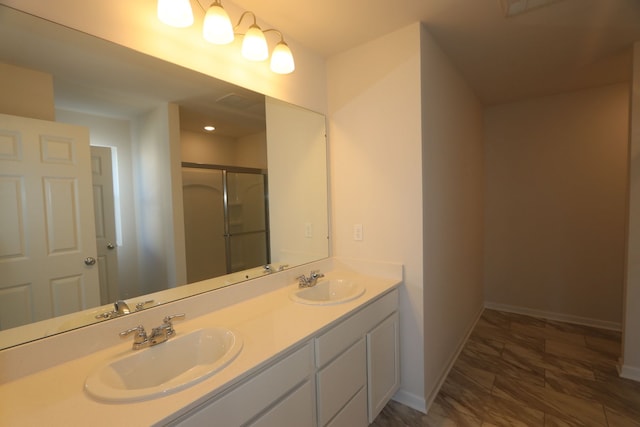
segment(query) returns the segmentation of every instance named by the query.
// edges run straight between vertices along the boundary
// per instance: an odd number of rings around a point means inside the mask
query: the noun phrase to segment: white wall
[[[620,327],[621,313],[625,228],[629,87],[625,84],[614,85],[528,100],[486,108],[486,159],[487,181],[486,210],[486,259],[485,292],[487,302],[498,307],[525,309],[537,314],[606,327]]]
[[[625,295],[622,366],[621,375],[640,381],[640,244],[640,41],[634,45],[633,75],[633,87],[632,92],[629,161],[629,197],[627,254],[625,286]]]
[[[333,253],[340,257],[404,263],[404,284],[400,291],[401,372],[401,388],[398,399],[424,411],[423,297],[421,147],[420,84],[420,24],[414,24],[329,59],[327,66],[328,84],[331,194]],[[363,224],[363,241],[353,239],[353,224]]]
[[[179,154],[175,157],[170,141],[179,137],[172,137],[170,121],[177,121],[178,107],[173,104],[164,104],[138,118],[134,123],[134,147],[133,151],[134,167],[138,172],[134,178],[134,192],[136,215],[136,227],[138,242],[139,276],[138,280],[141,293],[147,294],[186,283],[186,259],[181,260],[185,265],[178,265],[176,253],[181,253],[184,258],[184,227],[174,227],[174,224],[183,224],[183,216],[175,217],[174,197],[179,201],[180,212],[182,212],[182,192],[179,162]],[[182,232],[182,242],[175,242],[176,231]],[[177,171],[173,171],[176,158],[178,165]],[[172,178],[174,173],[178,173],[178,179]],[[167,194],[173,194],[173,198],[166,197]]]
[[[435,398],[440,385],[483,309],[483,183],[484,179],[482,106],[465,81],[424,27],[421,36],[422,68],[422,145],[423,217],[424,325],[425,391],[428,404]]]
[[[459,347],[482,307],[482,118],[480,105],[460,76],[421,25],[417,23],[331,58],[328,63],[333,248],[337,256],[404,263],[405,273],[400,300],[402,385],[396,399],[423,411],[436,391]],[[363,224],[363,241],[353,241],[353,224]]]

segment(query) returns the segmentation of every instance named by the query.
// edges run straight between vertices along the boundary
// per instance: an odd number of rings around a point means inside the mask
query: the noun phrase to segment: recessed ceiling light
[[[204,126],[204,130],[205,130],[209,132],[214,131],[215,129],[215,127],[210,125],[206,125],[208,126]]]

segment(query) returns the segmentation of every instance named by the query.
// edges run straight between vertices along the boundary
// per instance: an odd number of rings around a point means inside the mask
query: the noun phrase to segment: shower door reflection
[[[229,168],[210,165],[199,165],[183,163],[182,173],[185,232],[185,246],[187,258],[187,278],[189,283],[268,264],[270,259],[267,219],[266,175],[262,170]]]

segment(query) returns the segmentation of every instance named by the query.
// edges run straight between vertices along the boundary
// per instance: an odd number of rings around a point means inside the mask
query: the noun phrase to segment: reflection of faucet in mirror
[[[111,311],[102,313],[95,316],[96,319],[108,319],[118,317],[126,314],[130,314],[131,310],[125,300],[117,300],[114,304],[114,309]],[[136,303],[134,313],[142,310],[148,305],[153,303],[153,300],[144,301]]]

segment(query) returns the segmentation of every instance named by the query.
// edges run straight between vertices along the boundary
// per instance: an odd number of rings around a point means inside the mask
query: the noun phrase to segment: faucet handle
[[[166,316],[163,320],[163,323],[171,325],[173,319],[175,319],[182,320],[185,316],[184,312],[179,314],[170,315]]]
[[[149,300],[145,301],[136,303],[135,307],[135,311],[139,311],[144,309],[146,305],[148,305],[154,303],[154,300]]]
[[[142,325],[138,325],[138,326],[126,330],[119,333],[120,337],[124,337],[134,332],[138,332],[136,336],[146,336],[146,332],[143,326]]]

